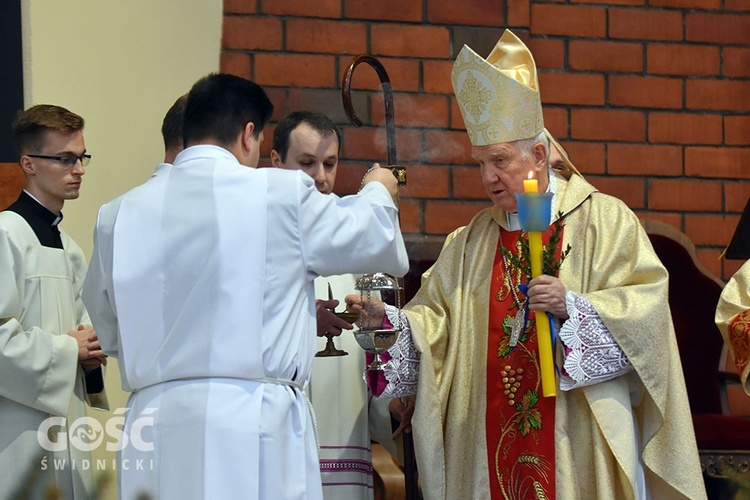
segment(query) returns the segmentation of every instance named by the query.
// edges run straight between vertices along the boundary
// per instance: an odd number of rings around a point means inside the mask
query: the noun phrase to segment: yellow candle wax
[[[556,396],[556,381],[550,330],[549,317],[542,311],[536,311],[535,317],[536,321],[537,338],[539,350],[540,368],[542,383],[542,391],[544,397]],[[529,253],[532,279],[542,274],[542,236],[541,232],[535,231],[528,232],[529,240]]]
[[[538,346],[539,350],[540,370],[543,396],[547,397],[556,396],[556,381],[549,318],[542,310],[535,313]],[[529,253],[531,268],[531,277],[534,278],[542,274],[542,265],[543,245],[541,231],[529,231],[528,235],[529,241]],[[529,178],[524,181],[524,193],[529,194],[538,194],[538,180],[533,178],[533,172],[529,172]]]
[[[541,232],[535,231],[531,231],[528,233],[529,245],[529,253],[531,268],[531,278],[534,278],[542,274],[542,255],[543,251],[542,236]]]
[[[549,318],[543,311],[535,312],[536,318],[537,332],[540,363],[540,369],[542,377],[542,391],[544,397],[552,397],[556,396],[556,381],[552,347]]]

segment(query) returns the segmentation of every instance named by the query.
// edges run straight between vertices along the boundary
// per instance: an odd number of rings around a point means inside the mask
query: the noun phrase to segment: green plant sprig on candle
[[[562,251],[559,260],[555,256],[557,248],[561,243],[561,235],[565,222],[562,212],[558,212],[557,218],[552,225],[552,231],[550,235],[549,244],[543,247],[543,251],[542,272],[547,275],[553,276],[557,276],[561,265],[571,250],[570,244]]]
[[[544,275],[557,276],[560,267],[571,250],[569,243],[558,260],[555,256],[557,249],[561,242],[561,235],[565,222],[562,212],[558,212],[557,218],[553,223],[548,245],[543,245],[542,266],[542,271]],[[518,245],[520,252],[516,254],[503,247],[499,248],[512,267],[520,270],[527,277],[531,277],[531,268],[529,254],[528,232],[521,232],[518,241]]]
[[[520,269],[523,275],[527,277],[531,276],[531,267],[529,255],[529,251],[528,232],[521,232],[518,239],[518,243],[517,247],[520,249],[519,253],[512,252],[504,247],[499,248],[503,255],[514,269]]]

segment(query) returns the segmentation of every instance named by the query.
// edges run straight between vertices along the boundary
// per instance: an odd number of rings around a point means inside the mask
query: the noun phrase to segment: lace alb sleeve
[[[390,358],[383,368],[387,384],[383,392],[379,397],[386,397],[390,398],[406,396],[417,392],[419,365],[419,354],[413,342],[411,331],[406,315],[398,308],[386,304],[386,314],[389,322],[400,330],[397,341],[387,352]]]
[[[634,368],[604,324],[591,303],[584,297],[569,290],[566,294],[566,306],[569,317],[560,329],[559,336],[563,344],[564,360],[560,383],[561,390],[569,390],[609,380],[628,372]]]

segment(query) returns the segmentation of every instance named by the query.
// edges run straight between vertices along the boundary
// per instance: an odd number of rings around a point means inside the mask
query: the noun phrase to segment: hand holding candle
[[[538,194],[538,180],[533,178],[533,172],[529,172],[529,179],[524,180],[524,194],[519,196],[518,213],[522,228],[528,232],[530,262],[532,279],[542,274],[542,255],[543,251],[542,238],[542,232],[549,227],[551,211],[549,203],[544,203],[546,195]],[[536,311],[535,315],[539,353],[543,396],[556,396],[556,381],[549,320],[548,316],[542,311]]]

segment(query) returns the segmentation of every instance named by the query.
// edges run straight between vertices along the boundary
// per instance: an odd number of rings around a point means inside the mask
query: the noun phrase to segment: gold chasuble
[[[435,265],[425,275],[419,292],[404,308],[416,347],[421,353],[417,399],[413,422],[415,446],[423,493],[426,499],[502,498],[635,499],[637,485],[646,485],[653,499],[706,498],[685,387],[667,299],[667,276],[636,216],[621,201],[600,193],[578,175],[557,178],[555,214],[560,210],[566,219],[562,247],[572,246],[558,276],[568,289],[587,298],[635,369],[614,379],[558,393],[556,398],[535,398],[530,394],[538,389],[533,327],[511,355],[498,357],[504,319],[515,314],[510,297],[494,300],[504,279],[496,256],[501,232],[509,249],[517,237],[506,231],[506,213],[495,207],[480,212],[467,226],[450,235]],[[517,389],[511,404],[505,384]]]
[[[715,319],[725,341],[736,364],[745,391],[750,395],[750,385],[747,380],[750,372],[750,259],[732,276],[722,292],[717,308]]]
[[[529,279],[521,270],[513,268],[500,249],[508,249],[517,255],[521,254],[518,240],[521,232],[501,230],[490,283],[487,373],[487,436],[490,470],[490,485],[493,498],[516,499],[539,498],[554,498],[554,425],[555,397],[542,397],[537,337],[533,310],[524,316],[525,297],[518,289],[519,283],[527,283]],[[519,329],[517,343],[512,342],[515,327]],[[549,229],[543,236],[544,245],[549,244]],[[559,245],[556,257],[560,257]]]

